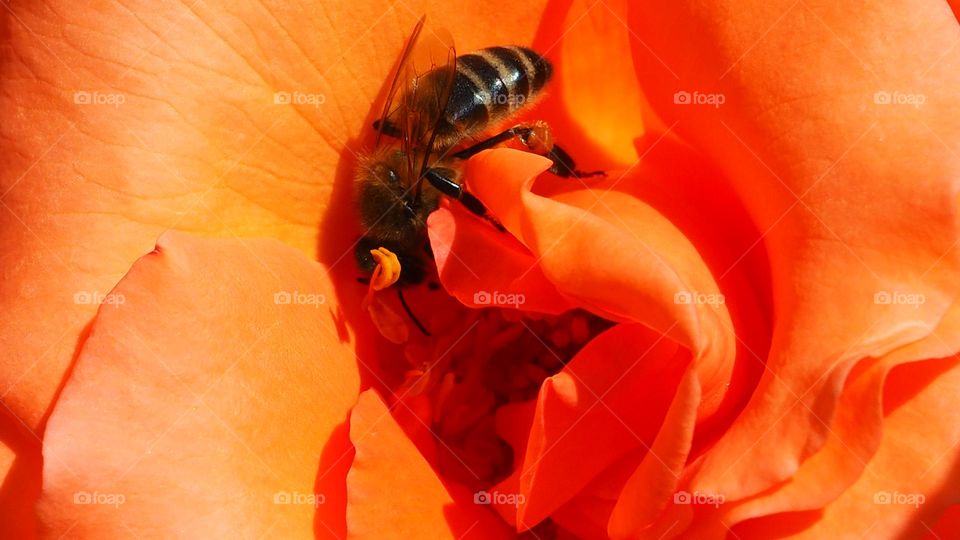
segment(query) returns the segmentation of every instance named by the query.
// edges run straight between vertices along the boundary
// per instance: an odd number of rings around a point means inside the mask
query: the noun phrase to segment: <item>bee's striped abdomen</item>
[[[551,67],[548,61],[532,50],[524,47],[511,46],[507,47],[492,47],[458,57],[453,87],[445,112],[445,121],[451,131],[462,132],[466,137],[482,129],[490,122],[504,117],[523,106],[541,90],[551,76]]]

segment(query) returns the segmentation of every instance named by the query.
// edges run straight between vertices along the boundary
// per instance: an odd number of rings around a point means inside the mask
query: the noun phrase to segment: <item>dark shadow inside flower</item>
[[[31,511],[31,505],[21,505],[16,503],[25,499],[35,501],[40,495],[40,485],[36,479],[40,477],[42,466],[39,453],[40,441],[32,436],[17,418],[6,409],[0,412],[0,463],[6,472],[0,491],[0,506],[9,509],[6,526],[11,527],[6,531],[11,537],[30,538],[36,535],[35,518]]]
[[[776,523],[776,530],[780,533],[788,535],[792,533],[800,533],[822,518],[823,511],[820,509],[807,511],[773,514],[760,518],[746,521],[736,525],[730,532],[744,538],[760,538],[769,533],[772,523]]]
[[[381,391],[388,391],[385,386],[377,382],[378,375],[370,370],[376,367],[375,360],[391,349],[391,345],[382,339],[361,305],[367,287],[356,281],[360,275],[354,259],[354,247],[362,234],[356,209],[355,179],[358,156],[373,146],[374,135],[370,127],[378,115],[373,106],[363,121],[362,137],[346,141],[337,166],[330,196],[330,204],[321,218],[320,229],[326,232],[318,236],[318,259],[330,272],[336,295],[344,311],[343,318],[348,324],[349,330],[356,335],[356,351],[364,385],[377,387]],[[389,81],[386,81],[378,94],[377,101],[383,101],[388,90]]]
[[[345,518],[347,499],[346,486],[343,481],[353,462],[354,450],[349,437],[350,424],[348,418],[333,430],[320,456],[313,493],[325,494],[324,504],[318,506],[314,519],[314,533],[316,538],[325,538],[330,534],[341,539],[347,535]]]
[[[35,430],[31,430],[7,408],[0,412],[0,451],[4,446],[12,452],[10,458],[12,462],[0,488],[0,508],[8,508],[12,517],[10,534],[15,537],[30,538],[36,536],[36,521],[32,513],[32,507],[42,491],[40,483],[43,464],[39,451],[41,447],[39,436],[43,433],[56,400],[52,400],[39,425]],[[90,320],[84,327],[76,343],[72,361],[57,389],[56,396],[61,393],[75,366],[83,346],[89,336],[94,320]]]

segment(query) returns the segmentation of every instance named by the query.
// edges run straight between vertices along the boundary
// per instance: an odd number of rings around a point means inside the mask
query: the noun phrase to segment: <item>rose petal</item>
[[[819,508],[834,500],[863,474],[865,467],[879,447],[882,439],[884,409],[892,406],[882,400],[884,386],[891,370],[918,357],[934,357],[939,354],[947,354],[956,347],[960,338],[960,309],[953,308],[930,337],[911,344],[879,359],[866,359],[853,366],[837,403],[834,420],[826,440],[819,451],[804,461],[790,480],[762,495],[749,500],[726,513],[723,519],[728,526],[743,519],[760,515]]]
[[[445,289],[464,304],[471,307],[486,307],[490,305],[494,294],[524,299],[516,308],[544,313],[557,314],[573,308],[574,304],[559,293],[554,285],[546,279],[533,254],[513,237],[499,232],[489,224],[473,218],[460,209],[440,209],[433,213],[428,220],[431,245],[435,257],[440,278]]]
[[[702,359],[698,366],[704,386],[704,401],[700,413],[705,417],[716,412],[725,394],[733,365],[736,349],[729,312],[709,269],[683,234],[653,208],[622,192],[590,188],[570,190],[545,197],[531,191],[535,172],[547,166],[542,157],[509,149],[499,149],[482,153],[470,160],[466,173],[470,187],[513,234],[531,250],[544,274],[564,296],[574,299],[580,306],[612,319],[641,322],[667,335],[686,346]],[[483,266],[473,269],[482,277],[480,282],[494,280]]]
[[[269,533],[287,537],[343,535],[344,476],[327,473],[350,456],[344,423],[359,391],[359,375],[349,336],[338,322],[339,309],[324,267],[273,240],[206,240],[170,231],[159,240],[155,251],[139,260],[111,294],[114,303],[103,305],[48,425],[44,445],[43,493],[37,509],[46,535],[108,536],[143,535],[259,536]]]
[[[725,429],[749,398],[764,369],[765,355],[769,348],[772,310],[767,254],[762,243],[757,240],[761,235],[728,181],[713,163],[687,145],[662,134],[651,134],[637,141],[638,150],[643,156],[630,175],[598,183],[596,189],[612,189],[634,196],[653,207],[679,229],[696,248],[724,296],[724,305],[729,311],[737,345],[737,357],[722,403],[713,418],[698,425],[697,438],[704,441],[711,440]],[[704,397],[707,403],[712,399],[709,389]]]
[[[681,381],[661,428],[640,465],[627,481],[616,503],[607,528],[610,538],[639,538],[646,535],[647,529],[654,525],[667,505],[672,502],[690,451],[700,398],[699,384],[693,371],[688,371]],[[655,531],[654,538],[660,538],[666,531]]]
[[[935,525],[932,526],[929,534],[923,537],[923,540],[931,540],[944,538],[956,531],[960,529],[960,505],[953,505],[947,509]]]
[[[517,522],[523,529],[535,525],[572,497],[606,467],[636,448],[647,447],[652,443],[674,394],[674,389],[690,358],[689,353],[675,343],[639,325],[621,324],[596,337],[558,374],[545,381],[539,394],[536,413],[524,457],[520,465],[520,492],[525,498],[517,509]],[[650,379],[659,381],[656,387],[649,386]],[[581,458],[589,454],[589,461]]]
[[[15,452],[4,443],[0,443],[0,483],[5,482],[10,473],[16,456]]]
[[[806,524],[796,538],[838,538],[846,536],[861,536],[868,531],[880,531],[896,537],[917,537],[928,532],[946,508],[960,497],[960,474],[956,466],[960,451],[957,446],[960,436],[960,420],[955,413],[960,386],[960,360],[952,358],[900,366],[891,372],[884,396],[885,400],[898,401],[906,397],[906,401],[885,417],[883,441],[864,474],[836,500],[829,504],[815,522]],[[768,538],[769,531],[781,528],[777,521],[783,514],[745,522],[735,532],[743,538]]]
[[[619,497],[627,481],[647,455],[647,448],[642,447],[632,451],[616,461],[597,476],[574,497],[551,515],[551,520],[584,538],[609,538],[607,531],[610,518]]]
[[[519,463],[519,456],[525,455],[529,437],[537,409],[537,399],[528,401],[507,403],[496,410],[496,429],[498,436],[504,440],[512,448],[514,459]],[[495,491],[508,494],[520,494],[520,478],[522,471],[521,467],[515,466],[509,476],[501,481],[494,487]],[[501,518],[512,526],[516,527],[517,509],[516,504],[510,504],[510,499],[505,499],[501,502],[493,501],[493,508],[500,514]]]
[[[605,528],[606,521],[602,518],[609,516],[614,502],[607,499],[580,494],[555,512],[551,517],[556,524],[574,534],[576,538],[587,540],[600,540],[609,538]],[[590,491],[588,487],[583,491]]]
[[[547,100],[524,116],[548,121],[559,145],[571,152],[580,170],[619,169],[632,165],[638,157],[632,142],[643,134],[647,108],[644,102],[630,55],[615,52],[629,50],[631,37],[623,18],[626,0],[612,0],[599,3],[586,0],[573,0],[551,3],[545,11],[533,47],[547,55],[554,67],[554,81],[547,91],[557,98]]]
[[[692,488],[738,499],[761,492],[791,477],[803,461],[826,443],[842,387],[855,361],[876,357],[929,335],[958,296],[960,253],[952,249],[957,237],[957,194],[960,163],[952,149],[960,140],[957,101],[946,91],[960,83],[956,19],[943,2],[894,2],[850,10],[827,2],[722,2],[708,5],[676,4],[660,11],[631,6],[628,21],[639,39],[632,46],[640,80],[655,110],[681,135],[717,162],[760,227],[771,258],[776,323],[767,373],[749,406],[706,459]],[[719,107],[674,102],[676,91],[723,94],[726,102]],[[926,103],[920,107],[875,102],[876,91],[925,95]],[[882,304],[874,294],[917,294],[924,302]],[[679,78],[659,76],[666,64]]]
[[[348,494],[347,519],[349,538],[508,538],[512,536],[493,514],[481,506],[474,505],[471,496],[460,490],[447,490],[426,461],[393,418],[383,401],[375,392],[368,390],[362,394],[351,415],[350,438],[356,449],[356,455],[347,478]]]

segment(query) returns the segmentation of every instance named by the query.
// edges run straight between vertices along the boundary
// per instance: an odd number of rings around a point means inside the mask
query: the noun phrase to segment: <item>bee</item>
[[[461,163],[481,151],[515,139],[528,149],[553,160],[551,171],[561,176],[586,176],[603,173],[577,171],[570,156],[553,142],[549,127],[544,123],[520,124],[461,149],[457,149],[463,142],[475,140],[490,128],[506,122],[540,95],[552,76],[552,67],[548,60],[530,48],[519,46],[490,47],[458,57],[451,40],[434,39],[430,49],[418,50],[418,41],[426,21],[423,16],[416,25],[403,50],[380,116],[372,125],[377,133],[375,148],[360,159],[356,171],[358,211],[365,234],[356,244],[355,257],[361,271],[369,275],[378,265],[371,252],[385,248],[396,255],[402,269],[397,280],[401,286],[421,283],[426,277],[429,252],[426,229],[427,217],[438,208],[443,195],[458,201],[468,210],[504,230],[479,199],[465,189]],[[401,292],[401,301],[411,318],[417,322],[403,300]]]

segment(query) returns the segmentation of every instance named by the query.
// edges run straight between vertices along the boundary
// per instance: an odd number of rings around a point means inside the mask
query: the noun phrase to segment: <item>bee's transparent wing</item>
[[[456,72],[456,53],[449,33],[441,30],[428,29],[421,37],[405,65],[402,79],[409,84],[400,92],[396,119],[401,135],[401,150],[405,153],[408,166],[408,179],[417,185],[413,200],[419,200],[420,179],[429,164],[429,155],[435,142],[437,125],[443,119],[452,89]]]
[[[384,132],[390,124],[399,129],[397,122],[400,108],[393,103],[400,91],[410,85],[410,81],[405,77],[409,72],[407,66],[412,57],[412,53],[418,41],[419,36],[424,26],[426,15],[419,19],[406,43],[402,52],[384,103],[383,109],[377,125],[376,145],[379,147]]]

